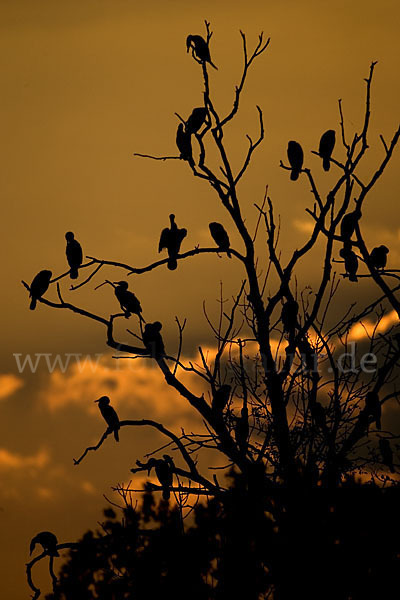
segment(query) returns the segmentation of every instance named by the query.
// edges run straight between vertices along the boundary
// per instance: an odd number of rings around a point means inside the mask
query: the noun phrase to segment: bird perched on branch
[[[318,356],[316,351],[314,350],[306,337],[304,337],[298,341],[297,346],[302,360],[305,364],[306,370],[313,373],[318,371]]]
[[[35,310],[38,298],[39,300],[47,290],[49,286],[52,275],[52,272],[49,270],[42,270],[35,276],[30,286],[30,296],[32,299],[30,305],[30,310]]]
[[[341,225],[341,236],[344,242],[349,241],[351,238],[354,232],[358,222],[362,215],[361,211],[358,207],[356,210],[347,214],[342,218]]]
[[[229,249],[230,247],[230,242],[229,237],[225,229],[220,223],[216,222],[209,223],[210,232],[212,237],[216,243],[218,247],[222,252],[226,252],[228,257],[231,258],[231,254]]]
[[[189,162],[190,166],[193,168],[195,164],[193,159],[191,139],[191,134],[185,130],[185,127],[183,123],[180,123],[177,128],[176,141],[177,146],[180,152],[180,158]]]
[[[170,497],[170,488],[173,482],[173,467],[174,467],[172,459],[170,456],[165,454],[163,459],[150,458],[147,464],[148,474],[150,474],[151,469],[154,468],[158,479],[163,489],[163,499],[167,501]]]
[[[169,270],[175,270],[177,267],[177,255],[179,254],[182,241],[187,236],[187,231],[185,228],[179,229],[175,221],[175,214],[169,214],[170,224],[170,228],[164,228],[161,233],[158,249],[159,254],[163,249],[167,249],[169,257],[168,263],[167,265]]]
[[[186,122],[186,132],[190,134],[196,134],[205,122],[208,114],[207,108],[203,107],[197,107],[199,108],[194,108],[191,114]]]
[[[316,424],[320,429],[326,429],[326,413],[324,408],[319,402],[315,401],[311,403],[310,404],[310,408],[312,417]]]
[[[247,406],[244,405],[241,411],[241,416],[237,418],[236,422],[235,431],[235,439],[241,453],[246,455],[247,449],[247,445],[249,434],[248,411]]]
[[[69,231],[65,235],[65,239],[67,240],[66,253],[67,261],[70,267],[70,279],[78,279],[78,270],[82,263],[83,259],[83,254],[82,249],[80,244],[74,237],[74,233]]]
[[[158,321],[152,323],[147,323],[144,328],[142,336],[143,342],[150,355],[154,358],[160,358],[165,355],[165,350],[163,340],[160,332],[162,328],[162,324]]]
[[[108,425],[109,432],[113,432],[115,440],[119,443],[119,436],[118,432],[120,428],[120,422],[117,414],[114,408],[110,404],[110,398],[107,396],[103,396],[94,402],[98,404],[101,414]]]
[[[372,266],[376,269],[384,269],[386,265],[387,261],[387,254],[389,253],[389,249],[385,245],[381,245],[381,246],[373,248],[370,254],[370,259]]]
[[[303,151],[301,146],[298,142],[294,141],[289,141],[288,146],[287,153],[289,162],[292,169],[290,179],[294,181],[298,179],[300,172],[302,168],[304,157]]]
[[[188,35],[186,41],[187,53],[192,48],[192,55],[196,58],[201,62],[206,62],[210,64],[214,69],[218,69],[211,60],[209,46],[202,36],[198,35]]]
[[[335,130],[327,130],[322,136],[320,140],[319,149],[319,153],[323,161],[323,168],[326,172],[330,170],[330,160],[335,144]]]
[[[125,281],[120,281],[118,282],[113,282],[117,285],[114,289],[115,295],[119,302],[122,310],[124,311],[126,318],[130,318],[131,314],[136,314],[142,322],[144,320],[141,314],[142,310],[141,305],[138,299],[133,292],[128,290],[128,283]]]
[[[30,545],[30,556],[35,548],[36,544],[40,544],[42,547],[44,552],[50,556],[58,557],[59,555],[57,548],[58,541],[56,536],[52,533],[48,531],[44,531],[39,533],[31,540]]]
[[[229,400],[231,391],[231,386],[227,384],[223,384],[223,385],[216,389],[213,394],[212,401],[212,409],[215,415],[218,416],[222,415],[223,411],[225,408]]]
[[[291,298],[283,305],[281,313],[281,320],[283,325],[284,331],[290,335],[293,335],[296,327],[297,327],[297,319],[299,307],[297,302]]]
[[[349,281],[354,282],[358,281],[356,274],[358,269],[358,260],[357,255],[350,249],[352,248],[345,245],[339,252],[340,256],[344,259],[345,268],[349,278]]]
[[[393,464],[393,452],[389,441],[385,438],[381,438],[379,441],[379,446],[382,458],[384,464],[389,467],[391,473],[396,473]]]
[[[369,391],[366,395],[365,400],[365,406],[367,414],[372,417],[376,424],[377,429],[381,431],[381,406],[378,393],[373,391]]]

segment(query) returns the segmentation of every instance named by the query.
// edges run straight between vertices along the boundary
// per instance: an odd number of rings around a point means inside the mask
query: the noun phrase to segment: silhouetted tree
[[[86,279],[71,288],[72,292],[89,284],[105,265],[139,275],[205,253],[229,252],[243,269],[244,278],[229,307],[221,295],[219,320],[215,325],[205,314],[215,337],[216,353],[210,357],[199,347],[200,365],[181,358],[184,324],[179,323],[179,351],[174,357],[165,350],[159,321],[138,326],[139,344],[114,339],[114,323],[127,315],[123,312],[102,317],[65,300],[59,282],[69,276],[69,270],[55,279],[58,301],[43,297],[47,286],[23,283],[36,302],[51,308],[72,311],[105,327],[107,345],[132,357],[142,356],[155,361],[166,380],[202,418],[207,433],[168,430],[163,424],[149,419],[119,421],[119,427],[151,427],[164,434],[178,459],[159,470],[159,483],[151,486],[166,497],[170,493],[177,503],[151,540],[161,536],[160,546],[132,537],[132,554],[124,546],[107,555],[107,540],[116,544],[124,527],[112,521],[104,549],[92,536],[79,543],[62,543],[56,547],[73,547],[70,566],[95,553],[93,566],[104,575],[92,581],[90,570],[78,572],[92,598],[140,597],[137,562],[150,543],[153,566],[143,566],[144,573],[152,573],[156,594],[168,595],[178,580],[189,597],[243,598],[247,600],[309,598],[360,598],[383,597],[378,591],[398,563],[399,546],[391,534],[399,528],[394,508],[397,500],[396,454],[399,436],[392,430],[381,408],[398,399],[395,375],[400,356],[398,327],[379,328],[383,315],[392,310],[400,317],[398,270],[386,268],[386,254],[370,252],[362,230],[362,208],[390,160],[400,137],[400,126],[388,144],[381,135],[384,156],[369,176],[358,169],[367,153],[371,106],[371,88],[375,66],[372,62],[366,82],[365,110],[360,132],[347,136],[342,104],[339,100],[341,150],[330,129],[322,136],[319,151],[310,151],[323,160],[322,178],[329,167],[328,193],[323,194],[309,164],[310,152],[295,141],[288,141],[288,164],[280,163],[297,185],[311,187],[312,203],[306,209],[313,229],[303,246],[294,249],[286,263],[279,252],[279,230],[272,200],[266,193],[263,202],[256,206],[257,224],[251,232],[240,200],[238,186],[264,136],[263,112],[258,106],[259,133],[255,141],[250,136],[241,167],[233,169],[224,135],[227,127],[237,114],[250,66],[269,46],[262,33],[252,53],[242,32],[244,67],[229,113],[222,115],[214,103],[208,71],[211,33],[206,22],[206,38],[189,34],[186,45],[199,65],[204,86],[201,118],[180,119],[176,141],[181,156],[136,155],[162,161],[182,159],[182,166],[210,185],[242,243],[239,251],[229,244],[229,227],[210,231],[218,247],[198,247],[180,254],[180,245],[159,244],[167,248],[170,256],[142,268],[91,256],[78,270],[92,269]],[[362,295],[339,316],[335,310],[341,286],[333,267],[338,255],[345,259],[343,278],[351,280],[353,296],[357,294],[357,279],[369,277],[378,292],[367,305]],[[230,487],[217,476],[210,477],[192,455],[211,448],[221,456],[223,465],[236,471],[236,485]],[[298,290],[296,275],[303,259],[318,245],[322,270],[315,289]],[[208,501],[196,509],[199,566],[189,560],[192,529],[185,530],[183,517],[199,499]],[[354,367],[350,350],[352,328],[366,318],[375,318],[376,325],[355,348],[358,359],[365,349],[369,362],[362,357]],[[195,394],[181,379],[182,371],[197,375],[204,391]],[[96,446],[86,448],[75,464],[100,447],[115,428],[108,427]],[[111,575],[129,556],[128,576]],[[264,225],[266,253],[258,256],[258,241]],[[150,464],[138,461],[132,473],[147,471]],[[217,169],[209,159],[212,144],[220,162]],[[129,508],[133,527],[139,528],[140,516]],[[111,591],[119,580],[128,586],[126,592]],[[367,490],[355,484],[355,473],[363,476]],[[264,272],[260,266],[266,254],[268,263]],[[207,587],[210,572],[215,581]],[[74,585],[68,575],[64,585]],[[28,579],[33,586],[29,562]],[[163,579],[167,562],[169,576]],[[203,545],[204,530],[209,538]],[[207,214],[205,224],[214,217]]]

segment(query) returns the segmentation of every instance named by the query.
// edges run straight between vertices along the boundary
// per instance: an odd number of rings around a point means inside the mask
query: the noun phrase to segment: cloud
[[[349,334],[349,341],[356,341],[368,338],[374,334],[383,333],[389,329],[393,325],[399,322],[398,314],[394,310],[383,316],[379,321],[373,321],[369,319],[365,319],[351,327]]]
[[[310,218],[310,220],[300,219],[295,219],[291,222],[294,227],[294,228],[303,233],[309,234],[313,232],[315,224]]]
[[[35,454],[30,456],[14,453],[4,448],[0,448],[0,470],[23,470],[32,468],[41,469],[47,466],[50,460],[48,452],[44,449],[40,450]]]
[[[22,379],[12,374],[4,374],[0,376],[0,400],[6,399],[13,394],[25,384]]]

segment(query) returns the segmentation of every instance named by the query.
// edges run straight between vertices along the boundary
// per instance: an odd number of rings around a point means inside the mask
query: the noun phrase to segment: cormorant
[[[312,417],[315,422],[320,429],[325,429],[326,427],[326,413],[324,408],[319,402],[315,401],[311,403],[310,402],[310,406]]]
[[[204,62],[208,62],[213,68],[217,69],[217,67],[212,63],[208,44],[200,35],[188,35],[186,40],[187,52],[192,48],[192,53],[199,61]]]
[[[177,128],[176,141],[177,146],[180,152],[180,158],[184,160],[188,161],[191,166],[194,167],[194,162],[192,153],[191,134],[185,130],[183,123],[180,123]]]
[[[194,134],[198,132],[202,125],[205,123],[208,113],[207,109],[204,107],[197,107],[199,108],[194,108],[191,114],[186,122],[186,132],[190,134]]]
[[[370,259],[372,266],[376,269],[384,269],[386,265],[387,261],[387,256],[389,249],[385,245],[381,245],[381,246],[373,248],[370,254]]]
[[[37,300],[42,297],[47,290],[49,286],[52,275],[52,272],[49,270],[42,270],[35,276],[31,284],[30,289],[30,296],[32,299],[30,305],[30,310],[35,310],[36,306]]]
[[[317,354],[310,344],[307,338],[303,336],[303,338],[299,340],[297,344],[302,360],[304,359],[305,364],[307,371],[313,372],[318,369]]]
[[[347,214],[342,218],[341,225],[341,236],[345,242],[350,240],[354,232],[358,222],[362,215],[361,211],[357,208],[356,210],[352,212]]]
[[[288,300],[282,307],[281,315],[281,319],[285,332],[289,334],[293,334],[297,325],[297,317],[299,308],[298,303],[294,300]]]
[[[223,384],[221,387],[217,388],[213,394],[212,401],[212,408],[213,412],[217,415],[221,415],[227,404],[229,400],[231,391],[231,386],[227,384]]]
[[[294,141],[289,141],[288,146],[287,153],[289,162],[292,169],[290,178],[294,181],[298,179],[300,172],[302,168],[304,157],[303,151],[301,146],[298,142]]]
[[[334,148],[335,144],[335,130],[327,130],[322,136],[320,140],[319,149],[319,153],[323,160],[323,169],[328,172],[330,168],[330,158]]]
[[[152,323],[147,323],[144,328],[142,336],[143,342],[150,355],[154,358],[159,358],[165,355],[165,350],[163,340],[160,332],[162,328],[162,324],[158,321]]]
[[[141,305],[138,299],[133,292],[128,290],[128,283],[125,281],[121,281],[117,282],[114,282],[116,285],[114,292],[120,304],[121,308],[125,313],[125,317],[128,318],[133,314],[136,314],[140,320],[144,321],[144,320],[141,314],[142,310]]]
[[[381,438],[379,441],[379,446],[382,458],[384,464],[389,467],[391,473],[396,473],[393,464],[393,452],[389,441],[385,438]]]
[[[369,416],[372,416],[376,424],[377,429],[381,430],[381,406],[378,393],[373,391],[369,391],[366,395],[365,400],[365,407],[367,412]]]
[[[108,425],[109,431],[114,433],[115,440],[119,443],[119,436],[118,431],[120,428],[120,424],[118,416],[116,412],[112,406],[110,406],[110,398],[107,396],[103,396],[94,402],[98,404],[101,414]]]
[[[39,533],[31,540],[30,547],[30,556],[35,548],[36,544],[40,544],[43,548],[43,551],[50,556],[58,557],[59,555],[57,548],[58,541],[56,536],[52,533],[48,531],[44,531]]]
[[[78,279],[78,270],[82,263],[83,259],[83,254],[82,249],[80,244],[74,237],[74,233],[69,231],[65,235],[65,239],[67,240],[66,253],[67,261],[70,267],[70,279]]]
[[[235,439],[241,453],[244,454],[247,452],[247,443],[249,435],[248,410],[246,405],[241,410],[241,416],[237,418],[235,428]]]
[[[158,249],[159,254],[163,249],[167,249],[169,257],[168,263],[167,265],[169,270],[175,270],[177,267],[177,261],[176,257],[179,253],[181,244],[187,234],[187,230],[185,228],[179,229],[175,222],[175,215],[170,213],[169,218],[171,223],[170,228],[164,228],[161,233]]]
[[[357,256],[351,249],[351,247],[344,246],[339,252],[340,256],[344,259],[345,268],[349,278],[349,281],[354,282],[358,281],[356,274],[358,269],[358,260]]]
[[[221,251],[226,252],[228,257],[231,258],[231,254],[229,249],[230,247],[230,242],[229,237],[225,229],[219,222],[213,222],[209,224],[210,233],[212,237]]]
[[[148,471],[149,475],[151,470],[154,467],[158,479],[163,489],[163,499],[167,501],[170,497],[170,488],[173,482],[173,462],[170,456],[165,454],[163,459],[150,458],[147,464]]]

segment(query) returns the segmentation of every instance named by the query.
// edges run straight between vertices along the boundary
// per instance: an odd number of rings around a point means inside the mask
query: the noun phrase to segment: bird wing
[[[170,232],[169,228],[164,228],[161,233],[159,242],[158,251],[159,252],[160,252],[164,249],[168,249],[169,236]]]

